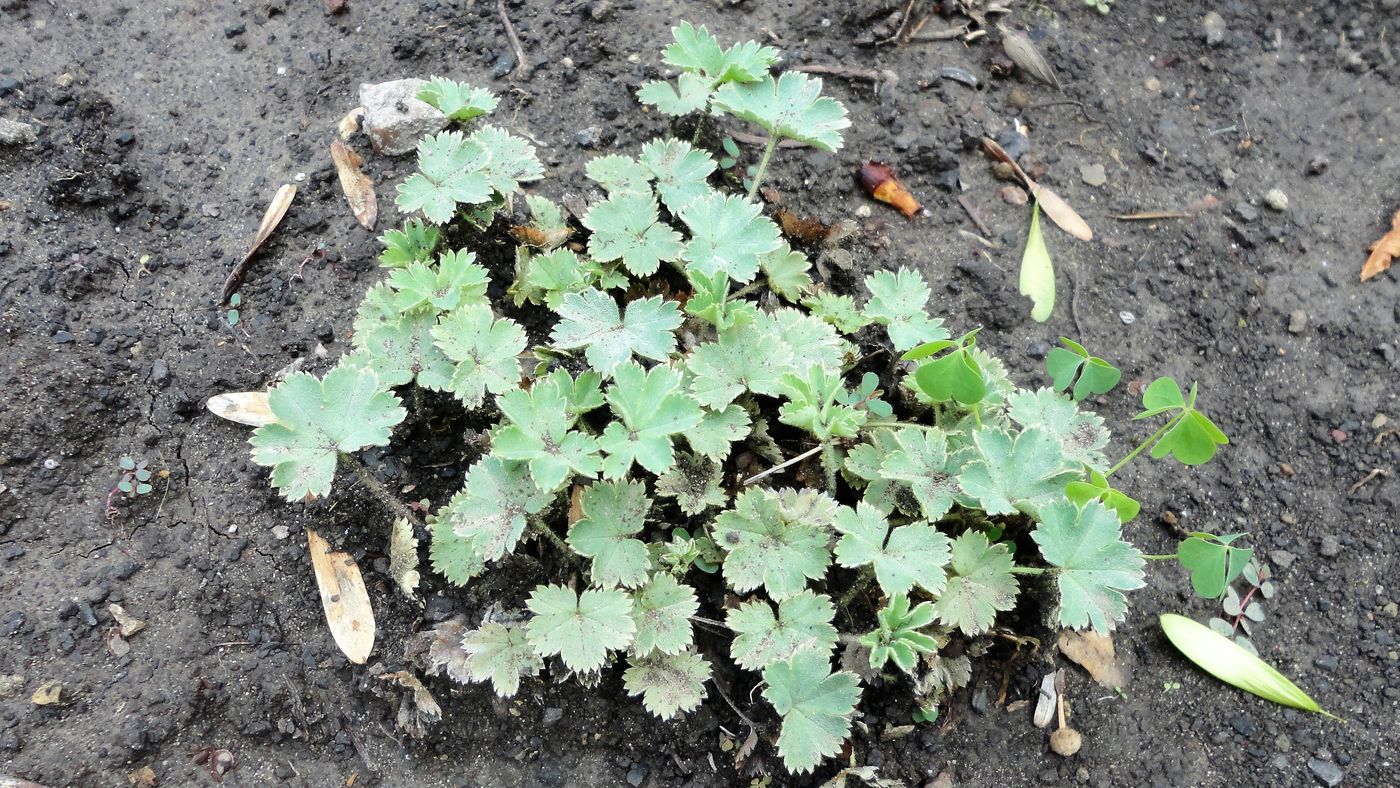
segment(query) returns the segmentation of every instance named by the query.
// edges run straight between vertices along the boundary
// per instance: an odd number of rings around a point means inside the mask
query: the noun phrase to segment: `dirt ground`
[[[357,227],[338,190],[326,146],[362,82],[441,73],[498,90],[500,122],[539,141],[547,195],[583,189],[582,162],[599,151],[634,151],[667,124],[640,111],[632,89],[661,72],[658,49],[677,20],[708,24],[724,41],[771,38],[788,63],[887,69],[899,78],[886,85],[828,78],[855,121],[839,154],[783,151],[770,180],[800,213],[860,222],[861,234],[825,260],[835,286],[849,289],[868,269],[914,265],[934,285],[934,307],[957,331],[985,324],[982,339],[1024,383],[1043,379],[1040,357],[1059,334],[1076,337],[1137,380],[1165,374],[1202,382],[1202,405],[1233,439],[1217,461],[1194,472],[1166,462],[1134,465],[1122,482],[1145,506],[1129,537],[1150,553],[1173,549],[1163,512],[1190,530],[1249,531],[1280,584],[1255,644],[1347,725],[1273,706],[1209,680],[1174,653],[1155,626],[1159,612],[1209,615],[1176,568],[1155,564],[1115,642],[1135,677],[1120,697],[1071,668],[1068,687],[1084,750],[1071,760],[1049,754],[1045,733],[997,704],[1004,666],[985,658],[938,724],[892,739],[910,711],[897,693],[870,693],[851,746],[854,760],[914,786],[945,772],[958,785],[1229,785],[1394,784],[1400,742],[1397,625],[1400,488],[1400,276],[1356,281],[1365,250],[1400,205],[1400,94],[1395,2],[1119,2],[1105,17],[1074,1],[1012,4],[1059,74],[1063,89],[989,75],[996,40],[863,47],[905,3],[585,0],[507,2],[533,71],[506,75],[514,59],[493,1],[350,1],[347,13],[327,17],[320,2],[63,2],[0,0],[0,117],[35,124],[38,143],[0,149],[0,775],[51,785],[122,786],[144,766],[165,786],[214,783],[191,752],[225,747],[238,762],[224,785],[742,785],[722,736],[743,729],[734,711],[717,702],[675,724],[658,723],[622,694],[620,670],[607,672],[596,689],[541,680],[507,703],[485,689],[430,682],[447,714],[423,741],[407,739],[378,680],[342,659],[325,629],[304,545],[307,525],[352,551],[366,570],[380,622],[375,662],[397,670],[405,636],[457,613],[477,614],[498,587],[450,590],[435,581],[425,608],[388,589],[381,512],[358,490],[309,506],[283,504],[247,456],[247,432],[202,409],[211,394],[259,388],[295,358],[320,371],[345,349],[354,305],[378,271],[376,234]],[[1047,229],[1063,300],[1050,323],[1035,324],[1013,286],[1027,215],[1002,201],[987,162],[965,142],[1016,120],[1024,122],[1046,178],[1098,231],[1092,244]],[[230,330],[212,303],[278,184],[296,180],[302,191],[244,287],[243,331]],[[457,436],[426,433],[413,453],[370,452],[375,471],[441,501],[460,480]],[[893,163],[930,212],[911,223],[861,195],[851,176],[870,157]],[[151,494],[105,511],[124,454],[171,473]],[[386,228],[400,221],[388,198],[412,159],[369,158]],[[109,648],[110,602],[148,622],[119,658]],[[1007,701],[1028,697],[1050,663],[1042,655],[1008,672]],[[1188,218],[1123,223],[1110,214],[1184,208],[1210,195],[1221,204]],[[1129,446],[1134,402],[1120,391],[1101,411]],[[980,245],[956,189],[981,215],[998,249]],[[1201,18],[1212,9],[1224,18],[1223,40],[1207,45]],[[59,704],[35,706],[30,695],[51,679],[63,686]],[[978,89],[940,77],[952,65],[978,76]],[[335,261],[297,268],[321,244]],[[1106,182],[1090,187],[1080,169],[1101,164]],[[1287,194],[1286,212],[1264,205],[1271,188]],[[753,763],[777,764],[766,744]],[[742,709],[750,687],[730,687]]]

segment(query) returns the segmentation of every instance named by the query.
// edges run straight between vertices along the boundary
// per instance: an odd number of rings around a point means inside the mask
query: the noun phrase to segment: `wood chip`
[[[1125,688],[1129,680],[1128,672],[1117,660],[1112,637],[1103,636],[1091,631],[1082,632],[1066,630],[1061,632],[1058,641],[1058,649],[1068,658],[1086,669],[1094,680],[1104,687],[1117,690]]]
[[[377,220],[377,200],[371,179],[361,171],[362,159],[358,154],[339,140],[333,140],[330,147],[332,159],[336,167],[341,188],[354,215],[363,228],[372,230]]]
[[[212,397],[207,401],[206,406],[215,415],[227,420],[253,427],[258,427],[271,423],[276,420],[269,407],[267,391],[238,392],[219,394]]]
[[[326,619],[336,644],[353,664],[364,664],[374,646],[375,622],[366,588],[357,565],[349,554],[332,552],[329,543],[308,527],[307,532],[308,547]]]
[[[47,680],[31,695],[31,701],[36,705],[44,706],[57,704],[61,702],[63,694],[63,688],[60,682],[56,680]]]
[[[364,107],[356,107],[344,116],[337,124],[337,132],[342,140],[347,140],[360,130],[365,113]]]

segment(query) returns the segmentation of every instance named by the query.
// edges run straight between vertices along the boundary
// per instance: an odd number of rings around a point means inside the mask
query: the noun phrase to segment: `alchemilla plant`
[[[531,144],[485,121],[497,103],[489,92],[437,78],[420,94],[461,126],[420,141],[417,171],[399,186],[399,208],[419,216],[383,236],[386,280],[369,288],[354,323],[353,350],[322,378],[296,372],[269,393],[275,422],[256,430],[252,459],[272,468],[272,484],[290,501],[330,495],[337,466],[348,465],[374,485],[352,453],[388,443],[407,414],[399,394],[414,387],[443,392],[495,421],[487,450],[470,463],[462,489],[427,517],[432,567],[455,585],[510,568],[513,554],[530,549],[556,573],[522,600],[502,600],[478,621],[441,626],[431,653],[436,669],[510,697],[541,671],[585,678],[620,667],[625,689],[663,720],[698,708],[714,671],[745,675],[782,720],[772,741],[789,771],[806,772],[840,751],[866,685],[892,681],[909,689],[911,715],[931,721],[942,698],[969,678],[969,642],[986,637],[1022,597],[1037,600],[1059,626],[1108,632],[1126,616],[1127,593],[1144,585],[1144,556],[1122,536],[1138,505],[1114,486],[1108,429],[1080,400],[1114,388],[1118,370],[1071,341],[1049,358],[1053,387],[1018,388],[972,330],[957,337],[926,311],[931,292],[919,273],[903,268],[870,273],[862,295],[834,295],[813,282],[810,264],[752,199],[781,138],[835,151],[850,120],[818,80],[799,73],[770,74],[779,53],[750,42],[725,49],[704,28],[681,25],[663,55],[680,77],[642,86],[640,100],[668,115],[726,116],[756,125],[767,139],[746,196],[723,191],[715,157],[689,140],[656,138],[633,155],[599,155],[585,169],[602,193],[572,225],[558,205],[536,192],[523,197],[531,219],[511,232],[519,240],[511,282],[471,250],[449,248],[447,237],[485,237],[520,188],[544,175]],[[1225,437],[1173,380],[1162,378],[1145,388],[1143,418],[1166,419],[1124,462],[1144,450],[1191,464],[1207,461]],[[1196,572],[1217,558],[1192,554]]]

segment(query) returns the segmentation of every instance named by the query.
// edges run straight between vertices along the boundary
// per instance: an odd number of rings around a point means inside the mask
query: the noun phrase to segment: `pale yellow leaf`
[[[307,532],[308,547],[326,619],[334,639],[340,649],[353,664],[364,664],[374,646],[375,622],[367,591],[359,569],[352,557],[346,553],[332,552],[329,543],[308,527]]]
[[[365,229],[373,229],[377,219],[377,200],[371,179],[361,171],[362,160],[359,155],[339,140],[332,140],[330,148],[332,159],[336,167],[341,188],[356,219]]]
[[[219,394],[212,397],[207,401],[206,406],[210,411],[221,418],[249,426],[258,427],[271,423],[276,420],[268,404],[268,394],[264,390],[255,392],[238,392]]]

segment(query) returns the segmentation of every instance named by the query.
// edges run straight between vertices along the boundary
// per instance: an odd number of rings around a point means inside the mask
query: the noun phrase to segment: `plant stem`
[[[571,561],[574,557],[574,552],[562,538],[550,528],[537,522],[532,521],[531,526],[536,532],[541,534],[545,537]]]
[[[421,518],[376,477],[369,470],[359,458],[345,453],[339,454],[340,464],[353,472],[371,494],[387,509],[394,513],[397,517],[405,519],[412,525],[423,526]]]
[[[859,576],[838,602],[838,607],[843,608],[847,607],[854,597],[865,589],[874,577],[874,572],[869,566],[865,566],[861,571]]]
[[[751,186],[747,194],[746,199],[752,201],[757,193],[760,184],[765,174],[770,160],[779,140],[779,136],[775,133],[770,136],[766,145],[752,181]]]
[[[1051,571],[1049,568],[1041,568],[1021,566],[1012,566],[1009,571],[1014,574],[1045,574]]]
[[[758,289],[762,286],[762,280],[757,279],[739,290],[729,295],[726,300],[736,300]]]
[[[1146,560],[1174,560],[1178,557],[1177,554],[1149,555],[1145,554],[1140,556]]]
[[[1149,446],[1153,444],[1171,428],[1175,426],[1185,414],[1185,411],[1169,420],[1104,474],[1105,478],[1111,476],[1119,470]]]

